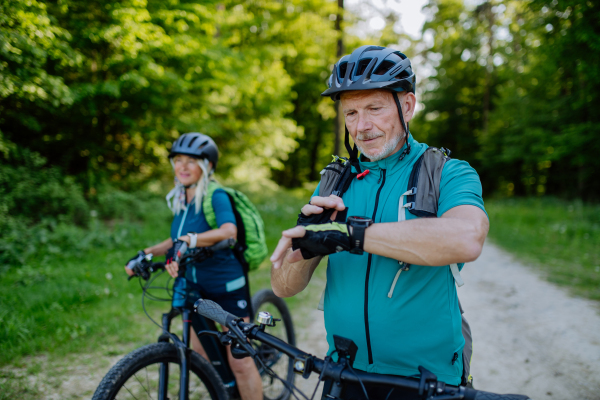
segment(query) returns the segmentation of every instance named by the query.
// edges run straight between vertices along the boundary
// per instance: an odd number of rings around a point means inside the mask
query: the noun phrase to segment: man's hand
[[[305,235],[300,238],[296,238],[292,239],[293,248],[300,250],[304,259],[309,259],[319,256],[323,256],[344,251],[349,251],[351,248],[351,241],[348,230],[347,225],[344,223],[330,221],[329,223],[313,224],[305,226]]]
[[[331,220],[335,220],[337,215],[338,211],[344,211],[346,208],[344,204],[342,199],[337,196],[331,195],[328,197],[322,197],[316,196],[312,197],[310,202],[301,209],[302,214],[308,217],[309,216],[315,214],[319,214],[323,213],[324,209],[333,209],[335,210],[332,215]]]
[[[301,211],[306,217],[315,214],[321,214],[326,209],[335,209],[331,219],[335,219],[338,211],[344,211],[346,208],[341,198],[337,196],[332,195],[328,197],[313,196],[309,204],[303,206]],[[306,232],[304,227],[300,226],[295,227],[282,232],[282,236],[275,250],[270,259],[273,264],[274,269],[280,268],[283,264],[287,251],[291,247],[293,238],[303,238]],[[296,250],[288,255],[287,262],[294,263],[303,260],[300,250]]]

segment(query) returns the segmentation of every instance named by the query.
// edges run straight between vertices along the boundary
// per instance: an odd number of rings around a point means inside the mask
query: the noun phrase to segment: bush
[[[111,229],[110,225],[102,222],[116,219],[123,220],[139,220],[149,218],[166,216],[168,209],[161,198],[143,193],[126,193],[107,186],[102,188],[94,199],[86,200],[82,190],[73,177],[63,175],[60,170],[54,167],[46,167],[46,160],[37,153],[12,147],[5,158],[0,157],[0,266],[0,273],[9,268],[26,264],[30,257],[58,256],[88,249],[93,246],[102,246],[109,249],[122,241],[127,232],[122,229]]]

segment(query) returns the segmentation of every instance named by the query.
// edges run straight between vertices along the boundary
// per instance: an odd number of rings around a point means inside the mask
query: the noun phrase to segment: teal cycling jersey
[[[327,283],[324,300],[325,323],[330,351],[334,350],[333,335],[351,338],[359,346],[354,367],[367,372],[408,376],[419,375],[418,366],[422,366],[433,372],[440,380],[453,385],[460,384],[462,369],[462,352],[464,341],[461,331],[461,316],[454,279],[449,266],[425,266],[413,265],[401,272],[391,292],[393,282],[401,266],[397,260],[373,254],[354,255],[346,251],[328,256]],[[370,171],[362,180],[354,179],[342,198],[350,216],[367,216],[377,223],[398,221],[400,195],[406,192],[412,166],[428,146],[418,142],[410,135],[411,151],[403,160],[398,159],[403,149],[387,158],[376,162],[360,162],[361,169]],[[445,164],[440,185],[438,217],[455,206],[470,205],[481,208],[485,213],[479,176],[467,162],[451,159]],[[406,212],[406,220],[419,218]],[[313,196],[318,194],[318,187]]]

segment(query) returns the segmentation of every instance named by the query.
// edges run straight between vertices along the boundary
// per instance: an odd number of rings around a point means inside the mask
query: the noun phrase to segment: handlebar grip
[[[230,322],[239,318],[234,315],[229,313],[222,309],[222,307],[210,300],[200,299],[194,304],[194,308],[197,313],[205,317],[218,323],[223,326],[229,327]]]
[[[235,243],[235,239],[231,238],[229,238],[216,243],[208,248],[213,251],[217,251],[232,247]]]
[[[187,242],[183,241],[178,241],[180,240],[176,241],[180,244],[178,248],[176,246],[175,251],[175,253],[173,258],[174,260],[175,261],[179,263],[181,259],[186,252],[188,248]]]
[[[512,394],[500,394],[488,392],[472,389],[467,388],[465,391],[465,399],[468,400],[531,400],[528,396],[524,395]]]

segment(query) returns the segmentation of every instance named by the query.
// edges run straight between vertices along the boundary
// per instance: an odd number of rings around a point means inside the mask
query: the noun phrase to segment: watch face
[[[367,217],[357,216],[351,216],[347,218],[348,222],[357,225],[364,225],[368,226],[368,225],[372,224],[372,219]]]

